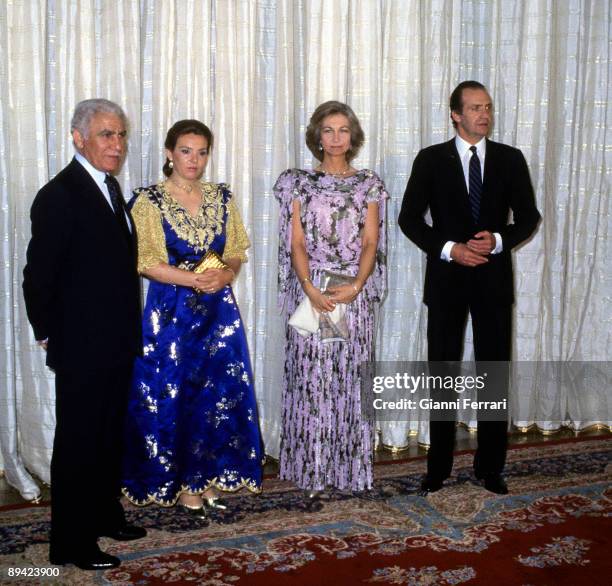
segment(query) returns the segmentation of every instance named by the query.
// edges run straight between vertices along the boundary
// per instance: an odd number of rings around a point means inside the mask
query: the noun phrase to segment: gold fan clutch
[[[208,269],[228,269],[228,266],[215,251],[209,250],[193,269],[193,272],[198,273],[202,273]]]

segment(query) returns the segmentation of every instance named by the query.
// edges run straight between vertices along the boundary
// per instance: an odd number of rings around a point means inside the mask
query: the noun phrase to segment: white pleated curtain
[[[329,98],[349,102],[360,118],[368,139],[355,165],[374,169],[385,179],[391,198],[388,211],[389,293],[381,311],[376,354],[380,360],[417,360],[426,357],[426,308],[421,304],[424,255],[401,234],[395,223],[412,162],[420,148],[452,137],[447,103],[450,90],[463,79],[477,79],[488,85],[495,102],[496,120],[493,138],[519,147],[526,156],[544,220],[533,240],[515,254],[516,290],[514,358],[518,360],[610,360],[610,229],[609,201],[612,133],[611,78],[611,8],[608,0],[462,0],[30,0],[0,3],[0,216],[3,228],[0,286],[3,342],[0,348],[0,468],[27,499],[39,493],[26,468],[47,482],[54,424],[53,378],[27,324],[20,284],[29,234],[29,208],[37,189],[69,162],[73,152],[68,126],[75,102],[88,97],[105,97],[122,104],[130,120],[129,152],[120,180],[127,198],[131,189],[160,179],[165,130],[177,119],[192,117],[205,121],[215,133],[215,146],[206,177],[231,183],[253,244],[236,288],[252,355],[261,422],[267,454],[278,454],[284,329],[276,307],[277,204],[272,195],[273,181],[285,167],[310,167],[313,159],[304,144],[304,128],[315,106]],[[555,389],[540,389],[536,384],[523,387],[513,412],[514,423],[523,427],[536,423],[548,430],[569,423],[579,428],[606,418],[610,389],[594,389],[597,399],[585,405]],[[404,446],[410,432],[427,441],[427,422],[380,423],[381,440],[384,445]],[[468,333],[465,357],[472,355]]]

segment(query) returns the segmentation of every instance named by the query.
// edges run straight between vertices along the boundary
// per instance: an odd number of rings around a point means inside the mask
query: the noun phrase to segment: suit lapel
[[[83,197],[86,197],[88,202],[99,211],[102,217],[114,218],[114,213],[107,201],[105,196],[87,170],[74,158],[70,165],[75,186],[79,191]]]
[[[445,143],[446,158],[447,156],[450,161],[451,170],[450,179],[451,185],[453,192],[462,194],[467,204],[468,198],[468,193],[465,182],[461,160],[458,151],[457,151],[454,139],[453,139]]]
[[[453,191],[460,191],[464,194],[466,201],[468,195],[463,172],[463,169],[460,157],[455,144],[455,140],[452,139],[446,143],[446,155],[451,161],[452,171],[451,180],[453,183]]]
[[[114,213],[105,196],[87,170],[74,158],[69,166],[75,187],[88,202],[98,220],[103,222],[108,225],[108,230],[112,233],[116,232],[121,241],[127,245],[126,239],[118,223]],[[131,215],[128,213],[129,222],[131,227],[130,252],[135,251],[135,229]]]
[[[495,143],[487,139],[486,140],[486,148],[483,181],[483,197],[486,192],[488,184],[490,185],[495,174],[495,168],[498,162],[496,147]]]
[[[487,139],[483,180],[483,185],[481,205],[481,219],[486,212],[493,202],[492,198],[495,196],[495,184],[496,178],[500,176],[499,167],[501,163],[496,143]]]

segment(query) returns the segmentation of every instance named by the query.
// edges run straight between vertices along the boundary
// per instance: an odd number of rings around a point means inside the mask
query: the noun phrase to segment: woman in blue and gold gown
[[[167,507],[177,502],[184,511],[202,519],[206,517],[205,507],[225,508],[216,491],[235,491],[244,487],[254,492],[261,491],[262,451],[252,374],[244,330],[231,284],[243,261],[249,241],[228,185],[201,181],[213,140],[211,131],[198,120],[181,120],[170,129],[166,138],[165,182],[135,190],[131,210],[137,231],[139,272],[150,280],[143,318],[143,354],[135,363],[126,427],[123,491],[130,501],[142,505],[153,502]],[[224,269],[209,269],[200,274],[191,270],[209,250],[216,251],[228,267]]]

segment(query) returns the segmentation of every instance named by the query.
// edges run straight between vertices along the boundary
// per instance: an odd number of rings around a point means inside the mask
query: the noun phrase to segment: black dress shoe
[[[73,564],[83,570],[105,570],[115,568],[121,564],[121,560],[116,557],[99,550],[88,555],[83,554],[75,556],[60,556],[50,555],[50,563],[54,565],[60,565]]]
[[[120,528],[112,530],[106,531],[100,534],[100,537],[108,537],[118,541],[129,541],[139,539],[145,537],[147,533],[145,529],[134,525],[126,524]]]
[[[483,480],[483,485],[485,489],[493,493],[503,495],[508,494],[508,489],[507,485],[505,481],[501,475],[486,475]]]
[[[443,486],[443,481],[435,480],[426,476],[423,480],[417,493],[420,496],[426,497],[430,493],[436,492],[440,490]]]

